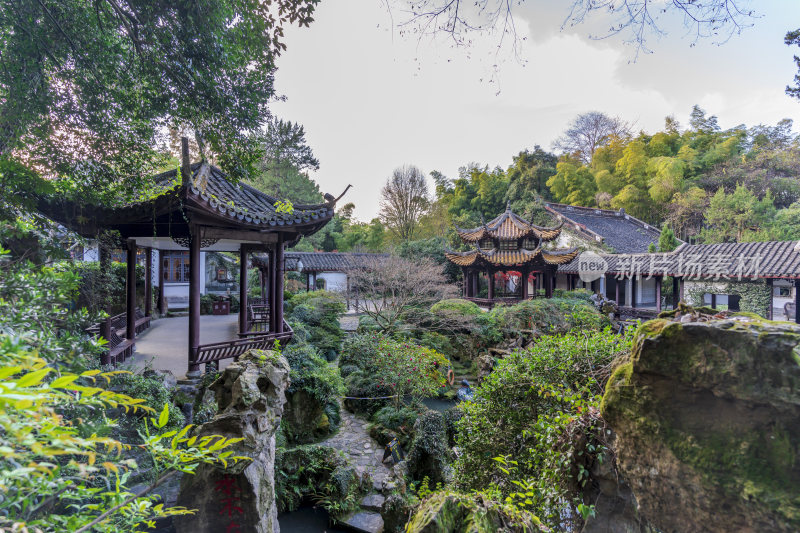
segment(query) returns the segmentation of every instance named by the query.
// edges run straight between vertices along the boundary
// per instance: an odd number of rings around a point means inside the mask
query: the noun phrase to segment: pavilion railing
[[[294,332],[284,319],[283,326],[285,331],[278,333],[270,333],[250,331],[244,334],[240,334],[241,338],[229,341],[200,345],[193,354],[193,363],[198,364],[203,364],[230,358],[237,358],[251,349],[272,349],[276,341],[286,344],[290,341]]]

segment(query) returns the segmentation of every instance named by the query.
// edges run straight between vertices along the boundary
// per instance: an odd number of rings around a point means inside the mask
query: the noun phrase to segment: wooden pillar
[[[614,279],[615,285],[615,300],[617,304],[617,306],[622,306],[624,302],[620,302],[620,298],[621,294],[620,288],[621,284],[619,279]]]
[[[553,298],[553,275],[547,268],[543,273],[544,278],[543,281],[545,285],[545,298]]]
[[[239,275],[240,279],[239,288],[239,301],[240,305],[239,312],[239,329],[240,333],[245,333],[249,330],[248,323],[248,271],[247,267],[248,259],[248,244],[240,244],[240,268]]]
[[[317,272],[315,271],[312,272],[313,279],[312,286],[312,290],[317,290]],[[282,268],[278,271],[282,272]]]
[[[768,320],[773,320],[774,293],[774,289],[773,285],[774,281],[773,278],[767,278],[766,283],[770,294],[768,307],[766,311],[766,316]],[[730,309],[730,303],[729,306]]]
[[[308,272],[306,272],[306,288],[307,292],[310,292],[311,288],[310,281],[310,273]]]
[[[477,297],[479,293],[479,272],[474,270],[471,274],[472,287],[471,288],[471,297]]]
[[[662,309],[661,301],[662,285],[662,276],[655,276],[656,302],[656,310],[660,313]]]
[[[677,276],[673,276],[673,283],[672,287],[673,293],[673,301],[672,308],[677,310],[680,300],[680,294],[679,279]]]
[[[712,293],[711,296],[711,307],[712,309],[716,309],[717,304],[716,299],[717,294]]]
[[[145,311],[144,309],[145,316],[150,317],[152,314],[152,277],[153,273],[152,266],[152,248],[145,248],[146,255],[145,278],[145,290],[144,294],[145,302]]]
[[[284,241],[283,234],[279,234],[276,249],[276,289],[275,293],[276,313],[276,333],[283,333],[283,310],[284,288],[284,269],[285,265],[284,254]],[[316,273],[315,275],[315,283],[316,281]]]
[[[634,277],[631,277],[631,308],[636,308],[637,304],[636,299],[637,287],[637,283],[638,279],[636,276],[632,276]]]
[[[800,280],[795,280],[795,322],[800,324]]]
[[[274,245],[269,251],[268,256],[268,271],[269,315],[269,332],[276,332],[276,324],[275,320],[276,312],[275,298],[274,297],[276,293],[275,287],[276,277],[275,273],[276,267],[276,260],[275,247],[278,245]]]
[[[126,338],[132,340],[135,338],[135,330],[136,316],[135,312],[136,302],[136,245],[135,240],[129,239],[126,244],[127,251],[126,290]]]
[[[200,258],[201,238],[199,228],[193,225],[190,228],[189,259],[190,272],[189,293],[189,308],[188,349],[188,368],[187,377],[191,378],[200,376],[200,368],[196,361],[197,350],[199,346],[200,314]]]
[[[157,301],[157,307],[159,314],[163,316],[166,311],[165,286],[164,288],[165,272],[166,271],[164,264],[165,255],[162,250],[158,250],[157,258],[158,266],[157,264],[158,279],[159,293]]]
[[[487,277],[488,283],[487,296],[489,300],[494,300],[494,283],[493,272],[490,267],[487,271]]]
[[[107,289],[103,291],[102,295],[105,300],[105,310],[108,316],[101,324],[100,334],[104,339],[109,340],[111,336],[111,321],[110,296]],[[110,274],[109,266],[109,249],[104,245],[102,240],[98,240],[98,253],[101,273],[105,276]],[[101,358],[101,365],[108,365],[116,362],[110,359],[109,351],[105,351]]]
[[[522,299],[524,300],[528,299],[528,278],[529,272],[527,268],[522,270],[521,274],[522,292]]]

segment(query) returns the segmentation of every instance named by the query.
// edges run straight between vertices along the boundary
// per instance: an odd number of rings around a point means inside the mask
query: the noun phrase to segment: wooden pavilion
[[[463,275],[463,297],[479,304],[491,306],[499,302],[513,302],[532,297],[537,287],[545,289],[545,297],[552,297],[556,272],[559,265],[568,263],[578,256],[579,249],[545,249],[542,244],[558,239],[562,223],[554,227],[544,227],[535,225],[515,214],[508,205],[506,211],[491,221],[473,229],[455,228],[463,242],[471,246],[472,250],[461,252],[446,251],[445,255],[449,261],[461,267]],[[479,298],[480,277],[483,273],[487,278],[487,298]],[[499,272],[504,282],[502,294],[496,295],[496,276]],[[531,283],[534,291],[528,290]]]
[[[85,237],[95,238],[106,229],[118,232],[127,249],[127,269],[125,342],[130,346],[136,341],[136,282],[135,271],[137,248],[146,249],[145,302],[144,315],[150,317],[152,310],[152,249],[159,250],[159,267],[165,251],[188,249],[189,286],[188,377],[200,375],[200,365],[238,356],[249,348],[269,348],[277,340],[286,343],[293,334],[283,318],[283,285],[284,249],[323,227],[333,216],[337,199],[326,193],[325,203],[314,205],[293,205],[293,213],[279,213],[276,208],[277,199],[245,184],[232,184],[221,170],[205,161],[190,164],[188,152],[188,140],[183,138],[181,168],[154,177],[159,192],[146,200],[119,207],[82,204],[55,198],[42,198],[38,205],[42,213]],[[240,256],[240,285],[239,338],[226,342],[204,345],[199,344],[200,312],[200,250],[238,252]],[[266,284],[267,306],[260,324],[253,324],[249,318],[247,271],[249,255],[256,252],[265,252],[270,258]],[[108,320],[102,329],[106,340],[113,336]],[[110,250],[101,248],[100,261],[108,263]]]

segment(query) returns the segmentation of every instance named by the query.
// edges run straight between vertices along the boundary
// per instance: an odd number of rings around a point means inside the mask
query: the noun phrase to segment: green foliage
[[[114,380],[120,380],[122,372],[96,369],[100,346],[83,332],[89,318],[85,310],[73,310],[71,304],[81,282],[74,271],[35,266],[23,260],[10,260],[5,250],[0,247],[0,368],[0,457],[0,485],[4,497],[0,498],[0,529],[26,529],[48,531],[132,531],[158,517],[187,512],[181,508],[167,509],[148,493],[176,472],[192,473],[198,464],[239,462],[226,448],[239,440],[213,436],[198,438],[190,436],[191,427],[170,419],[171,403],[147,405],[145,400],[107,387]],[[139,467],[130,452],[134,447],[146,454],[151,465],[152,482],[135,495],[129,489],[132,472]],[[111,436],[120,429],[113,412],[135,416],[142,433],[127,441]],[[153,401],[165,400],[165,390],[150,384],[144,386]],[[161,409],[157,417],[140,417],[155,413],[153,406]]]
[[[662,228],[658,243],[658,252],[670,252],[676,249],[679,243],[674,234],[671,228],[665,223]]]
[[[414,428],[414,437],[407,455],[406,459],[410,476],[417,481],[427,477],[433,484],[447,481],[450,458],[450,451],[448,444],[447,428],[443,415],[436,411],[428,411],[422,414],[416,422]]]
[[[287,320],[303,323],[307,333],[306,342],[311,344],[329,361],[335,359],[339,351],[344,334],[339,321],[346,309],[345,303],[341,295],[332,292],[320,290],[297,294],[287,302]]]
[[[76,273],[81,280],[75,304],[79,308],[86,308],[91,313],[96,313],[108,310],[114,314],[124,312],[125,308],[126,295],[125,291],[127,266],[123,263],[110,261],[108,270],[103,270],[100,263],[96,261],[82,261],[68,262],[64,261],[53,267],[60,271],[70,270]],[[137,265],[136,270],[137,284],[143,299],[144,269],[141,265]]]
[[[350,337],[343,344],[340,365],[351,365],[360,369],[348,374],[345,381],[348,390],[347,395],[353,397],[366,397],[391,396],[395,405],[398,408],[405,397],[420,398],[434,396],[445,383],[445,372],[449,365],[446,358],[434,350],[410,343],[396,341],[382,334],[363,334]],[[386,402],[358,400],[347,400],[346,404],[351,410],[364,411],[371,413],[383,406]]]
[[[600,330],[608,324],[608,318],[600,314],[592,303],[585,299],[585,294],[580,292],[580,297],[556,297],[549,299],[539,298],[523,301],[511,306],[496,306],[489,312],[497,328],[505,338],[512,338],[518,336],[524,331],[532,331],[533,335],[563,333],[574,328],[581,328],[589,330]]]
[[[737,185],[735,191],[728,195],[721,186],[711,198],[706,217],[707,225],[702,234],[705,242],[738,242],[758,240],[764,227],[770,223],[775,217],[775,210],[772,197],[768,191],[761,200],[743,185]]]
[[[704,297],[705,293],[717,294],[737,295],[741,297],[740,302],[740,311],[753,313],[765,318],[767,311],[772,304],[771,296],[772,292],[771,286],[767,285],[765,280],[744,280],[732,282],[721,280],[715,283],[707,282],[694,282],[686,288],[687,302],[691,305],[704,306]]]
[[[172,391],[165,387],[163,378],[155,373],[146,371],[138,374],[127,373],[121,374],[111,381],[114,389],[123,391],[129,396],[142,400],[145,405],[163,406],[167,405],[169,409],[169,424],[163,428],[167,431],[172,430],[178,431],[185,426],[185,418],[182,412],[172,401]],[[139,431],[143,431],[146,420],[134,413],[130,413],[130,417]]]
[[[274,205],[277,214],[291,216],[294,212],[294,206],[290,200],[286,199],[287,200],[277,200]]]
[[[291,343],[282,352],[291,367],[290,377],[291,383],[286,392],[288,401],[286,414],[284,418],[284,433],[289,441],[306,443],[328,435],[337,429],[340,421],[339,397],[345,392],[344,383],[337,367],[327,362],[312,345],[305,343]],[[290,412],[297,408],[305,410],[297,413]]]
[[[309,445],[286,449],[277,449],[275,460],[275,481],[276,501],[279,512],[295,511],[305,499],[310,499],[335,516],[340,516],[357,508],[362,481],[340,452],[332,448],[314,445]]]
[[[471,490],[496,490],[510,504],[532,512],[554,526],[558,524],[564,507],[573,503],[579,488],[585,484],[592,461],[599,460],[603,439],[597,410],[603,385],[608,378],[612,360],[630,351],[633,332],[619,338],[607,328],[602,331],[583,331],[577,328],[563,335],[541,337],[531,348],[514,352],[500,360],[493,371],[476,389],[473,401],[462,404],[463,416],[458,422],[457,444],[461,452],[455,464],[457,488]],[[576,509],[571,516],[579,516]]]

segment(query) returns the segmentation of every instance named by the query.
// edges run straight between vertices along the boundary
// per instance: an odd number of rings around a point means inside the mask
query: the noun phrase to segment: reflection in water
[[[423,404],[430,409],[441,412],[453,407],[457,404],[454,400],[448,400],[436,398],[426,398],[422,400]]]
[[[328,514],[323,508],[306,507],[302,507],[296,511],[279,515],[279,522],[281,533],[345,533],[345,530],[328,526],[329,517]]]

